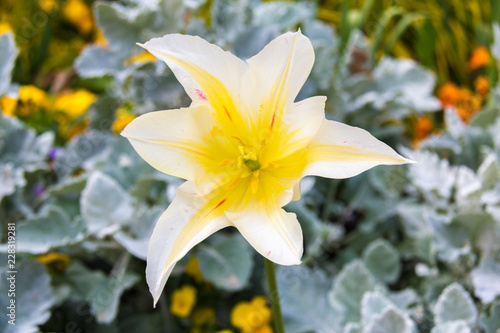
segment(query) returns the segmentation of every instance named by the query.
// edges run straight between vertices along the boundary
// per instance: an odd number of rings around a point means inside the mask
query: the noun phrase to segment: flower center
[[[238,147],[240,151],[240,155],[238,158],[238,165],[240,168],[243,164],[244,165],[252,172],[256,171],[260,169],[260,165],[257,159],[257,156],[254,150],[242,145]]]

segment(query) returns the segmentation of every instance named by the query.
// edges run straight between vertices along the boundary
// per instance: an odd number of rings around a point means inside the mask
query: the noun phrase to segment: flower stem
[[[284,333],[284,325],[281,310],[279,293],[276,278],[275,267],[274,263],[267,259],[265,259],[265,264],[267,279],[268,286],[269,288],[270,298],[272,305],[273,315],[275,327],[275,333]]]

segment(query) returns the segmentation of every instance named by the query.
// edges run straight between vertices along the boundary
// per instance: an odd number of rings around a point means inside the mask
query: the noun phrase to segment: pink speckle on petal
[[[271,253],[271,249],[267,254],[268,257]]]
[[[195,91],[199,98],[205,101],[207,100],[207,97],[206,96],[201,90],[197,89]]]
[[[175,229],[174,228],[170,228],[171,231]]]
[[[348,142],[346,141],[342,142],[345,144]]]

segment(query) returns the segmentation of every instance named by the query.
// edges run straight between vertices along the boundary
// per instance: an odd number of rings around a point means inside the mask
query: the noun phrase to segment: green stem
[[[265,264],[267,279],[268,286],[269,288],[270,298],[272,305],[273,315],[275,327],[275,333],[284,333],[284,325],[281,310],[279,293],[276,278],[275,267],[274,263],[267,259],[265,259]]]

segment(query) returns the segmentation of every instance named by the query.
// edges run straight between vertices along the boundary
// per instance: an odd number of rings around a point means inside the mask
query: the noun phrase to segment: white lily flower
[[[190,249],[213,233],[227,226],[234,226],[261,255],[278,264],[287,265],[300,264],[303,251],[302,231],[295,214],[285,212],[281,207],[293,200],[300,198],[299,182],[304,176],[311,175],[333,178],[345,178],[354,176],[377,165],[393,165],[411,162],[364,130],[326,119],[324,113],[326,97],[318,96],[298,102],[294,101],[310,72],[314,62],[314,52],[310,40],[299,31],[285,33],[271,42],[258,54],[245,62],[198,37],[175,34],[153,39],[142,46],[170,67],[193,101],[189,108],[147,113],[133,120],[122,132],[142,158],[162,172],[185,179],[185,183],[178,188],[176,197],[158,221],[149,244],[146,275],[155,305],[174,266]]]

